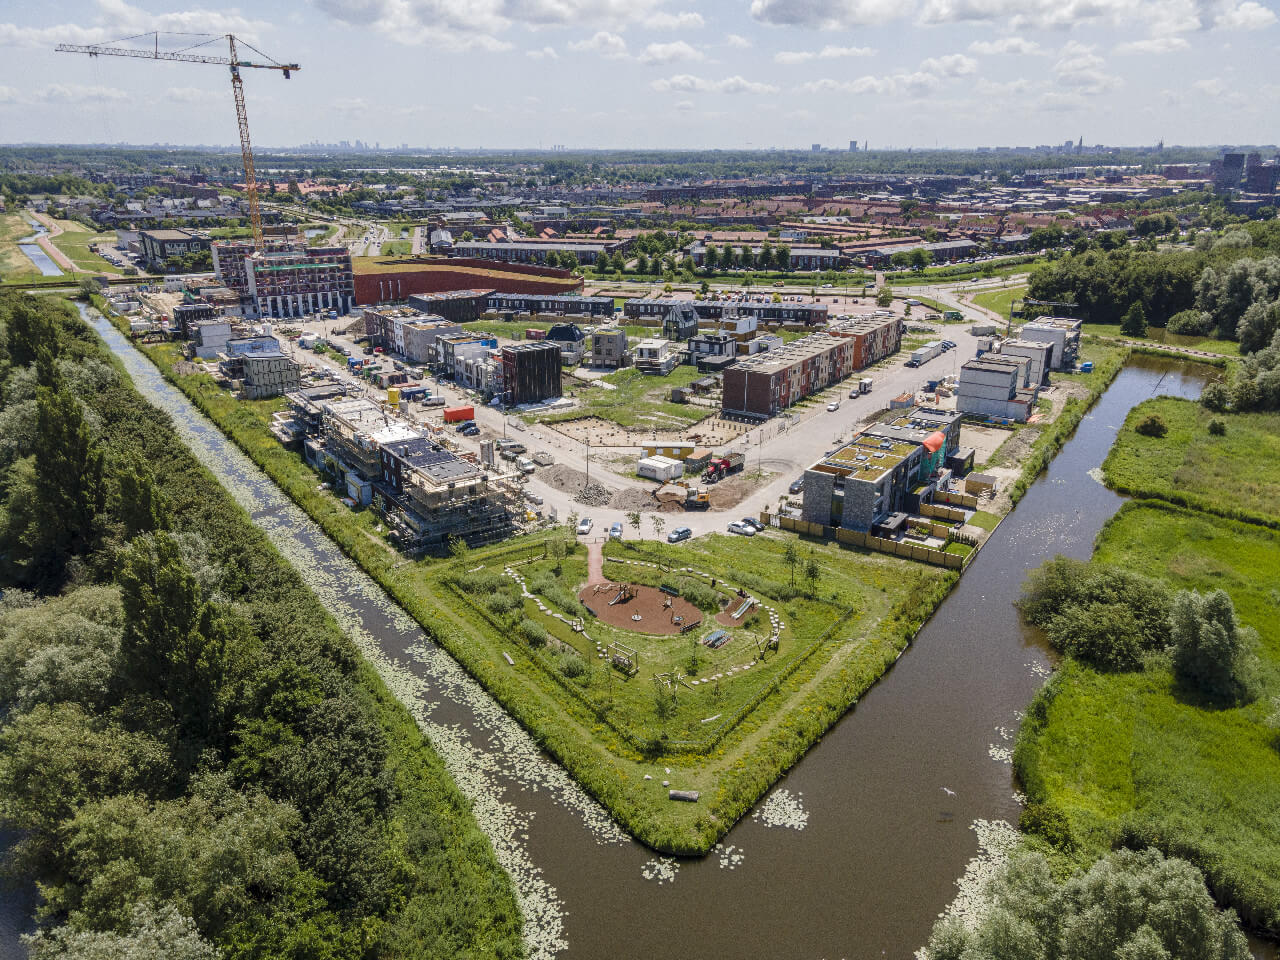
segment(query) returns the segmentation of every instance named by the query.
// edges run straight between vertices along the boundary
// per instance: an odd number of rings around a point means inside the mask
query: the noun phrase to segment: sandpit
[[[644,634],[669,636],[678,635],[692,624],[701,623],[704,614],[695,605],[680,597],[673,597],[653,586],[631,585],[632,596],[611,606],[610,603],[618,594],[622,584],[608,583],[583,587],[578,597],[603,624],[620,629]]]

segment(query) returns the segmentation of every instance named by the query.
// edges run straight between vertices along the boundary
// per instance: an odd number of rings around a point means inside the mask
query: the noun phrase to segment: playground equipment
[[[609,643],[608,649],[611,665],[628,677],[635,676],[639,670],[639,662],[638,651],[618,641]]]
[[[621,602],[629,601],[634,595],[634,591],[631,584],[620,584],[618,594],[609,602],[609,607]]]
[[[755,642],[757,649],[757,660],[762,661],[766,659],[766,653],[769,651],[779,651],[779,636],[773,635],[767,641],[759,637],[754,637]]]
[[[731,615],[731,619],[738,620],[746,613],[755,605],[756,601],[753,597],[746,597],[743,601]]]

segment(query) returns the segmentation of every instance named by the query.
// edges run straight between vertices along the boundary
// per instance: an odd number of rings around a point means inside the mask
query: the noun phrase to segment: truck
[[[516,462],[516,466],[522,474],[528,475],[535,472],[535,464],[527,458],[521,457]]]
[[[496,442],[500,450],[507,451],[517,455],[525,453],[527,448],[523,443],[513,438],[501,438]]]
[[[739,452],[733,452],[721,457],[713,457],[710,461],[703,476],[704,482],[711,483],[717,482],[730,474],[741,471],[745,464],[745,455]]]
[[[538,465],[543,467],[552,465],[555,461],[553,456],[549,453],[545,451],[538,451],[532,457],[533,461]]]
[[[446,423],[450,422],[459,423],[474,420],[474,406],[470,405],[464,406],[446,407],[443,412],[443,418]]]
[[[864,377],[859,380],[859,394],[868,394],[872,391],[873,381],[871,377]]]
[[[910,359],[907,361],[906,366],[913,367],[919,367],[940,355],[943,351],[942,345],[941,341],[934,341],[913,351]]]

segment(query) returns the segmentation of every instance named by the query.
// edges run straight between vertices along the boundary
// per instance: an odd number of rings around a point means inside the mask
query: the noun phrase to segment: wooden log
[[[698,791],[677,790],[673,789],[669,791],[669,799],[675,801],[681,801],[694,803],[698,802],[700,795]]]
[[[504,651],[502,655],[506,661],[509,666],[514,666],[514,662],[510,655]]]

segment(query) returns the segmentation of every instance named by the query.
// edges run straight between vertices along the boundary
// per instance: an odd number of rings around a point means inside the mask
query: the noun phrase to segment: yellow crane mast
[[[56,52],[82,53],[92,56],[117,56],[143,59],[224,65],[229,67],[237,118],[252,232],[255,245],[260,249],[263,244],[262,220],[241,75],[241,68],[277,70],[288,80],[292,72],[300,69],[300,65],[279,63],[241,39],[238,42],[270,62],[257,62],[241,59],[237,51],[237,38],[230,34],[219,36],[179,34],[165,34],[165,36],[203,36],[209,38],[176,51],[161,50],[159,46],[161,34],[157,31],[103,44],[58,44]],[[207,44],[226,39],[230,51],[227,57],[189,52]],[[121,47],[114,44],[150,37],[152,48]]]

